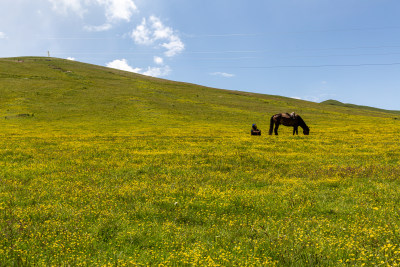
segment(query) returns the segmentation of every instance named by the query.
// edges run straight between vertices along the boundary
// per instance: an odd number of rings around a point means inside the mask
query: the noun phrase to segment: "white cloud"
[[[0,39],[6,39],[7,37],[5,33],[1,32],[0,33]]]
[[[71,57],[67,57],[66,59],[68,60],[75,61],[75,58]]]
[[[108,23],[105,23],[105,24],[97,26],[92,26],[88,25],[83,28],[87,31],[95,32],[106,31],[112,28],[112,25]]]
[[[143,45],[149,45],[153,44],[154,40],[153,41],[151,34],[152,36],[151,30],[147,27],[147,23],[145,18],[143,18],[142,23],[136,27],[136,28],[132,33],[132,35],[131,35],[134,40],[135,43]]]
[[[154,56],[154,62],[158,65],[163,65],[164,61],[163,62],[163,58],[156,56]]]
[[[226,78],[230,78],[236,76],[233,74],[222,72],[213,72],[215,73],[211,73],[211,75],[224,77]]]
[[[145,45],[157,45],[166,49],[164,53],[166,57],[172,57],[178,54],[184,50],[185,46],[179,37],[173,29],[164,25],[160,19],[154,16],[149,16],[151,17],[147,20],[144,18],[140,24],[132,32],[131,36],[136,44]]]
[[[147,71],[141,72],[141,74],[149,76],[158,77],[167,76],[171,71],[170,67],[169,66],[166,66],[162,67],[148,67]]]
[[[82,4],[83,0],[48,0],[49,2],[53,4],[53,9],[60,13],[66,13],[70,10],[80,16],[84,16],[82,15],[87,11],[83,8]]]
[[[108,20],[108,21],[121,20],[130,21],[133,12],[137,10],[137,8],[135,4],[132,0],[97,0],[97,2],[101,5],[105,6],[106,10],[106,16]]]
[[[141,74],[149,76],[158,77],[167,76],[171,71],[170,67],[169,66],[157,67],[148,67],[145,71],[141,68],[134,68],[129,65],[126,59],[123,59],[119,60],[115,60],[106,64],[106,66],[112,68],[127,71]]]
[[[183,51],[185,46],[184,45],[182,41],[176,36],[171,36],[170,38],[170,42],[168,43],[164,43],[160,46],[162,46],[168,50],[164,54],[168,57],[172,57],[176,55]]]
[[[112,26],[112,24],[120,20],[130,21],[130,19],[133,14],[137,9],[137,8],[133,0],[47,0],[53,5],[53,9],[58,12],[63,14],[67,14],[68,12],[72,12],[82,17],[91,10],[95,6],[101,6],[104,10],[104,14],[106,18],[106,22],[102,25],[98,26],[85,26],[85,29],[89,31],[102,31],[109,30]]]
[[[130,66],[129,65],[126,59],[118,60],[119,59],[115,60],[106,64],[106,66],[112,68],[127,71],[131,72],[140,73],[141,69],[139,68],[133,68]]]

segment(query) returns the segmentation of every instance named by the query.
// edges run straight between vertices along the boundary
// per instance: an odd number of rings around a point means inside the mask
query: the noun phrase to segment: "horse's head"
[[[309,127],[308,128],[307,126],[303,128],[303,134],[305,135],[309,135],[309,130],[310,132]]]

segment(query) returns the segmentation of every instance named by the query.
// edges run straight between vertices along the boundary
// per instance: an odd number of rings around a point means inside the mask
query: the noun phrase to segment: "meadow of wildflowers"
[[[189,84],[176,83],[74,62],[55,59],[23,58],[23,62],[12,59],[0,59],[0,265],[77,266],[137,266],[148,265],[175,266],[180,265],[239,266],[397,266],[400,262],[400,149],[400,122],[397,114],[320,104],[280,97],[212,89]],[[297,111],[311,128],[310,136],[292,136],[292,128],[281,127],[279,136],[266,136],[270,117],[276,112]],[[262,136],[250,136],[251,123],[256,123],[263,132]]]

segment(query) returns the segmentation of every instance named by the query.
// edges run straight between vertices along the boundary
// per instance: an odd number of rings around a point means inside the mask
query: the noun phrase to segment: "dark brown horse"
[[[303,134],[305,135],[309,135],[309,128],[301,117],[293,112],[293,113],[290,114],[286,113],[281,113],[273,115],[270,120],[270,124],[269,135],[273,135],[272,134],[274,130],[275,135],[278,135],[278,129],[280,124],[284,125],[285,126],[292,126],[293,128],[293,135],[298,133],[298,126],[302,127],[303,129]],[[274,128],[275,125],[275,130]]]

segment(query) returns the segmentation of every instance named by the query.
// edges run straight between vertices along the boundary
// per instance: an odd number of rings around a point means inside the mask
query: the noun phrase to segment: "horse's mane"
[[[304,123],[304,121],[301,117],[300,115],[296,114],[296,118],[302,123]]]

